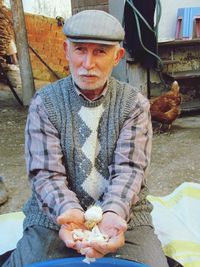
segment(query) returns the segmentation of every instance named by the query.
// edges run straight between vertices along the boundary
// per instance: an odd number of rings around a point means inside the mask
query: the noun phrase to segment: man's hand
[[[60,224],[61,224],[61,228],[59,232],[59,236],[61,240],[65,243],[67,247],[72,248],[77,250],[76,244],[77,244],[74,240],[72,235],[72,231],[75,229],[85,229],[84,221],[85,222],[84,216],[84,212],[78,209],[71,209],[61,214],[57,219],[57,223]]]
[[[84,223],[85,221],[84,216],[84,212],[82,210],[76,209],[70,209],[60,215],[57,219],[57,223],[61,225],[65,225],[66,226],[68,230],[81,229],[85,229]]]
[[[124,233],[127,229],[127,224],[125,220],[123,219],[118,215],[112,212],[106,212],[103,216],[102,220],[98,225],[99,228],[102,233],[107,235],[110,237],[109,238],[108,242],[101,241],[83,242],[82,243],[77,245],[77,248],[83,252],[84,252],[85,256],[89,257],[90,258],[99,258],[109,253],[112,253],[124,245],[125,240],[124,235]]]
[[[118,236],[120,233],[124,233],[127,229],[127,224],[125,220],[120,216],[117,214],[113,212],[107,212],[103,214],[103,218],[101,222],[100,222],[98,226],[99,226],[100,231],[104,234],[104,233],[108,235],[109,237],[110,238]]]

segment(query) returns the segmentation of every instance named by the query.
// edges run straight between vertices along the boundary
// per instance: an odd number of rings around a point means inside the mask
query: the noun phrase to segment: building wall
[[[56,19],[53,19],[41,16],[33,15],[26,13],[26,20],[29,43],[40,55],[52,69],[59,73],[62,76],[67,74],[63,69],[63,67],[68,67],[64,57],[62,46],[63,41],[65,37],[62,33],[62,29],[56,25]],[[162,14],[159,26],[159,41],[171,40],[174,38],[176,25],[176,15],[178,7],[199,6],[200,4],[199,0],[167,0],[169,1],[161,0],[162,10]],[[72,13],[74,14],[82,10],[89,9],[98,9],[106,11],[117,17],[121,22],[123,13],[124,0],[71,0]],[[50,80],[55,79],[47,69],[36,57],[31,51],[30,53],[32,62],[34,77],[40,79],[45,79]],[[128,70],[122,65],[119,72],[118,68],[116,73],[121,79],[128,80],[124,73]]]
[[[158,30],[158,41],[160,42],[174,40],[175,37],[176,25],[177,12],[178,8],[191,7],[200,7],[200,0],[160,0],[161,6],[161,17]],[[125,0],[109,0],[109,7],[110,13],[114,15],[120,19],[118,20],[122,20],[123,14],[123,9]],[[155,15],[156,17],[156,12]]]
[[[193,48],[192,46],[188,47],[178,46],[172,50],[170,46],[166,46],[159,49],[159,53],[160,57],[164,60],[176,60],[180,63],[164,65],[163,72],[171,72],[194,71],[198,72],[200,69],[199,61],[200,63],[199,52],[199,43]],[[159,25],[158,38],[160,43],[163,41],[175,40],[176,23],[176,19],[177,13],[178,8],[187,7],[191,7],[200,6],[200,0],[171,0],[167,1],[165,0],[161,0],[162,13],[161,18]],[[142,68],[139,64],[130,64],[124,60],[121,65],[116,68],[116,77],[129,82],[131,84],[137,86],[145,95],[147,91],[147,77],[146,70]],[[124,6],[124,0],[109,0],[109,12],[116,17],[121,21],[122,21]],[[163,88],[160,77],[157,72],[151,70],[151,90],[152,94],[160,94],[160,92]],[[153,87],[157,88],[155,91]]]
[[[29,45],[34,49],[53,71],[54,71],[61,77],[68,75],[65,69],[69,70],[68,69],[68,65],[65,58],[64,54],[63,45],[63,41],[65,40],[65,36],[62,32],[62,27],[57,26],[57,21],[52,18],[42,16],[29,14],[27,13],[25,16],[27,31]],[[33,71],[34,78],[37,79],[51,81],[55,80],[56,78],[47,68],[37,57],[30,49],[30,54]]]
[[[176,22],[177,12],[178,8],[189,7],[200,7],[200,0],[161,0],[162,13],[161,18],[159,25],[158,38],[159,36],[159,42],[166,41],[174,40],[175,36],[176,26]]]
[[[62,31],[62,27],[58,27],[56,19],[26,13],[25,18],[29,44],[36,50],[44,61],[61,77],[68,75],[68,64],[65,59],[64,55],[63,44],[65,37]],[[74,14],[83,10],[90,9],[95,9],[102,10],[108,12],[108,0],[71,0],[72,13]],[[47,80],[51,81],[56,79],[54,75],[43,65],[34,53],[30,51],[31,60],[33,71],[34,78],[43,80]]]
[[[108,12],[108,0],[71,0],[72,15],[83,10],[92,9],[98,10],[102,10]]]

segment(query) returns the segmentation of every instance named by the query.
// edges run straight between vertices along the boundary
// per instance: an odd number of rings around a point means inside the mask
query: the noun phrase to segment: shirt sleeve
[[[145,183],[146,173],[150,163],[150,158],[152,143],[152,129],[151,118],[149,110],[149,103],[147,99],[139,93],[137,103],[131,111],[120,132],[115,151],[114,150],[113,161],[109,167],[110,179],[109,184],[105,191],[102,206],[104,212],[108,211],[112,211],[118,214],[126,220],[128,220],[131,206],[135,204],[139,200],[138,195],[141,189],[141,185]]]
[[[35,192],[38,202],[40,208],[56,223],[56,217],[68,209],[73,208],[82,209],[77,198],[75,193],[69,190],[68,186],[66,170],[63,161],[63,155],[60,144],[60,140],[58,132],[49,119],[47,112],[40,96],[36,94],[36,95],[33,99],[29,109],[25,131],[25,152],[27,172],[34,192]]]

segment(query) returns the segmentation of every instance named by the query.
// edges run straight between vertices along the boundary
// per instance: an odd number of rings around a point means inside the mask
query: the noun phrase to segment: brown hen
[[[173,121],[179,116],[181,111],[180,107],[181,99],[180,88],[177,81],[174,81],[171,87],[170,91],[156,98],[151,104],[150,110],[152,118],[152,121],[155,121],[160,123],[159,132],[159,134],[161,130],[170,132]]]

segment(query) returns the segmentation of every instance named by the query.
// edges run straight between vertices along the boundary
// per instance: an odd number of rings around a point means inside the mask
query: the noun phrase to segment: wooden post
[[[33,77],[31,62],[29,52],[27,33],[25,23],[25,18],[24,16],[22,0],[10,0],[13,19],[14,29],[15,32],[17,49],[19,62],[20,72],[22,83],[22,95],[23,103],[25,106],[29,105],[31,99],[35,92],[35,89]]]

